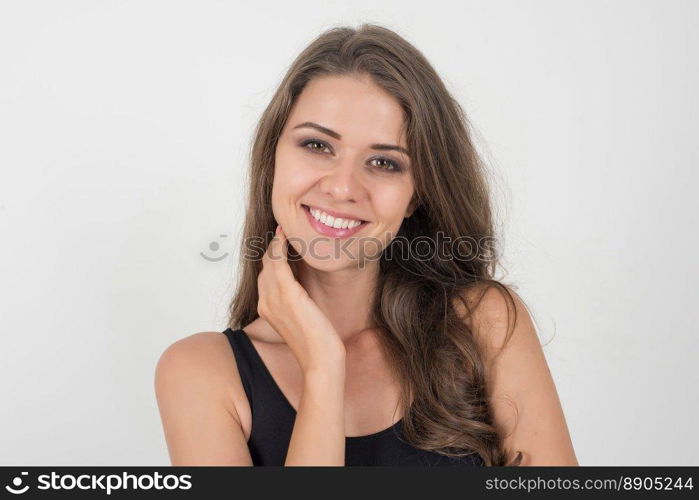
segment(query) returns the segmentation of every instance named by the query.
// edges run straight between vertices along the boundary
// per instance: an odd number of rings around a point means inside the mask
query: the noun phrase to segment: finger
[[[281,279],[295,279],[287,260],[287,247],[288,241],[285,234],[280,226],[278,226],[275,236],[270,244],[271,260],[272,264],[279,275]]]
[[[282,233],[281,225],[278,225],[275,230],[275,234],[269,244],[267,251],[269,255],[269,260],[275,263],[282,262],[286,261],[286,256],[285,247],[286,241]]]
[[[280,243],[281,243],[284,260],[288,266],[291,272],[292,279],[297,280],[296,275],[295,268],[296,258],[289,261],[288,257],[291,244],[288,240],[287,236],[283,228],[280,226],[279,232],[281,236]]]
[[[278,224],[275,229],[275,233],[269,243],[262,257],[262,264],[263,268],[269,266],[274,262],[276,254],[275,253],[275,241],[279,232],[280,227]]]
[[[278,230],[279,244],[281,248],[281,254],[283,257],[283,259],[286,263],[288,256],[288,247],[287,245],[288,241],[285,233],[280,224]]]

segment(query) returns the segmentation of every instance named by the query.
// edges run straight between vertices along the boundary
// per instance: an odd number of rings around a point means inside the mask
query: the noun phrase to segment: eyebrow
[[[338,133],[328,128],[322,126],[316,123],[307,121],[297,125],[292,129],[303,128],[313,128],[338,140],[341,140],[342,136]],[[395,145],[383,144],[372,144],[369,148],[376,150],[394,150],[402,153],[410,157],[408,150],[400,146]]]

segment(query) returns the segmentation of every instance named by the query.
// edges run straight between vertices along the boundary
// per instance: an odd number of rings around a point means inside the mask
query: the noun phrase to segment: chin
[[[358,261],[345,258],[337,259],[330,258],[326,259],[314,257],[306,257],[302,259],[307,266],[317,271],[330,272],[335,272],[350,269],[358,269]]]

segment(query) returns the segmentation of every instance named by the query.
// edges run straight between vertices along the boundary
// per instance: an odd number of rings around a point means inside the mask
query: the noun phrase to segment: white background
[[[200,1],[151,1],[5,1],[0,4],[0,394],[0,465],[168,465],[169,461],[153,388],[154,367],[162,351],[175,340],[197,332],[224,329],[235,273],[235,252],[241,230],[246,163],[253,127],[291,61],[319,33],[332,26],[376,22],[398,31],[428,57],[475,125],[480,150],[498,176],[493,185],[505,236],[505,280],[518,286],[537,324],[581,465],[699,465],[698,398],[697,230],[699,42],[697,1],[429,1],[240,2]],[[228,257],[216,263],[205,261],[199,252]],[[222,245],[211,253],[210,241]]]

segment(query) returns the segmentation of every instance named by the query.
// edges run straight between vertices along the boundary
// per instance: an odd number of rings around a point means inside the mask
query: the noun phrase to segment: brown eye
[[[385,162],[380,166],[375,166],[376,169],[382,172],[395,173],[402,172],[402,167],[396,162],[387,158],[380,157],[378,158],[374,158],[369,161]],[[328,144],[326,142],[316,139],[308,139],[310,140],[301,141],[299,146],[314,153],[322,153],[324,149],[329,148]]]
[[[397,163],[392,160],[385,158],[376,158],[371,161],[385,162],[385,166],[377,166],[378,169],[390,172],[397,172],[402,171],[400,167]]]
[[[322,141],[314,139],[304,141],[300,144],[303,148],[311,150],[313,152],[322,152],[323,149],[327,147],[327,144]],[[314,146],[321,146],[319,147],[313,147]],[[307,147],[311,145],[312,147]]]

